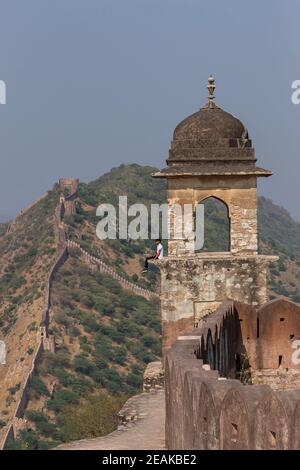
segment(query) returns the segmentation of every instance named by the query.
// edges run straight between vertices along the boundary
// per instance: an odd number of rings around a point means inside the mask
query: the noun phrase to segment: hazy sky
[[[207,94],[206,85],[208,74],[215,74],[217,103],[243,120],[255,145],[259,165],[274,170],[273,178],[260,180],[259,191],[286,208],[300,221],[299,152],[300,106],[291,104],[291,83],[300,77],[300,0],[292,0],[108,0],[0,0],[0,78],[7,83],[7,105],[0,105],[0,153],[1,157],[0,220],[13,215],[46,190],[61,176],[76,176],[85,181],[97,178],[102,173],[119,164],[134,162],[162,167],[165,162],[173,130],[177,123],[205,103]]]

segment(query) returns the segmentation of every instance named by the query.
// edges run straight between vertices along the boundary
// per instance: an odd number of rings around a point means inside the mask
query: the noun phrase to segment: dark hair
[[[156,243],[157,242],[161,243],[161,239],[156,239]]]

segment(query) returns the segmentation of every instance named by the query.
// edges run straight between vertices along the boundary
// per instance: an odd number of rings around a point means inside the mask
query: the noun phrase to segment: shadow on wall
[[[233,308],[228,310],[225,315],[218,314],[213,314],[208,317],[207,321],[201,323],[202,334],[200,343],[196,354],[198,359],[201,358],[204,364],[208,364],[212,370],[218,370],[222,377],[239,378],[241,372],[249,369],[249,364],[247,351],[243,341],[243,336],[239,316],[236,308],[234,305]]]
[[[257,312],[249,306],[234,302],[225,302],[216,312],[201,321],[199,328],[177,340],[166,356],[165,363],[166,407],[166,441],[168,449],[234,449],[300,449],[300,389],[275,391],[266,385],[243,385],[241,381],[230,378],[239,376],[237,356],[246,353],[250,358],[252,367],[257,364],[261,364],[262,357],[258,354],[261,350],[257,340],[268,341],[264,334],[272,327],[268,324],[274,322],[274,339],[278,317],[280,325],[280,312],[285,312],[287,324],[296,326],[300,324],[300,307],[286,300],[279,300],[265,305]],[[273,361],[278,351],[271,342],[263,353]],[[285,346],[287,328],[280,331],[278,348]],[[257,317],[262,321],[263,329],[257,330]],[[299,326],[295,336],[299,338]]]

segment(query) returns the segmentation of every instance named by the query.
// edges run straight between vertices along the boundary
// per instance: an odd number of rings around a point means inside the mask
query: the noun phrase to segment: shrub
[[[101,334],[102,333],[110,338],[114,341],[119,342],[117,343],[123,342],[124,337],[124,333],[123,333],[119,331],[113,326],[104,325],[100,325],[99,328],[101,330]]]
[[[131,368],[132,372],[136,375],[138,375],[142,374],[142,370],[139,364],[135,363],[133,364],[131,364]]]
[[[64,312],[60,311],[55,313],[54,318],[57,323],[62,325],[66,327],[69,327],[72,321]]]
[[[27,410],[25,413],[25,417],[29,420],[35,423],[42,422],[46,422],[47,420],[47,416],[43,413],[39,411],[33,410]]]
[[[113,431],[117,426],[117,414],[127,397],[123,395],[113,397],[104,392],[100,394],[88,398],[87,402],[78,407],[68,407],[63,414],[63,432],[67,440],[72,440],[97,437],[105,435]]]
[[[89,353],[91,352],[91,348],[88,344],[84,343],[83,342],[80,346],[81,350],[85,353]]]
[[[18,439],[8,441],[8,442],[5,448],[8,450],[38,450],[39,446],[38,445],[38,436],[36,432],[32,431],[21,430],[19,434]]]
[[[44,352],[42,357],[44,365],[45,365],[46,372],[50,370],[52,370],[56,368],[61,368],[68,367],[70,366],[70,362],[69,355],[63,351],[59,351],[55,354],[51,352],[47,351],[45,352]]]
[[[19,391],[21,384],[19,383],[14,386],[9,388],[8,389],[8,390],[11,395],[15,395],[16,392]]]
[[[145,352],[143,351],[138,355],[140,360],[141,360],[146,364],[147,364],[152,361],[155,360],[155,356],[149,352]]]
[[[74,358],[74,362],[73,362],[75,370],[78,372],[89,375],[90,373],[94,368],[95,367],[93,363],[92,363],[87,359],[81,355],[79,355]]]
[[[89,308],[93,308],[95,304],[94,301],[94,299],[92,295],[86,292],[81,292],[80,295],[80,302],[84,305]]]
[[[56,427],[54,424],[47,421],[38,421],[40,422],[36,423],[36,428],[38,432],[46,437],[51,437],[54,432],[56,431]]]
[[[143,343],[146,347],[150,347],[154,345],[156,342],[156,338],[150,335],[143,335],[142,338]]]
[[[85,321],[84,326],[84,330],[88,333],[97,332],[99,328],[99,326],[97,322],[93,316],[89,316]]]
[[[139,330],[136,324],[130,320],[128,319],[122,319],[118,324],[117,329],[118,327],[118,331],[126,335],[126,336],[137,337],[138,337],[139,333]]]
[[[43,395],[48,396],[49,396],[49,392],[46,386],[40,377],[34,376],[31,381],[30,388],[30,395],[34,397],[34,398],[38,398]]]
[[[66,387],[71,384],[72,384],[73,378],[74,377],[65,370],[60,368],[55,368],[52,373],[58,378],[62,386]]]
[[[122,365],[125,363],[127,355],[126,349],[124,348],[118,348],[115,352],[115,354],[114,361],[119,364]]]
[[[80,336],[80,330],[76,327],[74,326],[68,329],[68,334],[73,337],[77,337]]]
[[[291,296],[291,297],[294,302],[299,303],[300,303],[300,293],[296,293]]]
[[[97,365],[95,366],[99,368],[100,369],[104,369],[109,367],[108,362],[103,359],[96,359],[95,364]]]
[[[78,402],[78,394],[73,391],[64,389],[56,392],[53,399],[49,400],[48,399],[47,405],[48,409],[56,412],[60,412],[66,405],[73,404],[77,404]]]
[[[37,255],[38,251],[36,247],[32,247],[28,250],[27,255],[29,257],[35,257]]]
[[[93,389],[93,385],[92,384],[88,379],[81,377],[79,378],[73,378],[72,383],[72,389],[77,395],[82,396],[86,396],[87,392],[88,392]]]
[[[143,382],[143,380],[141,376],[139,375],[133,374],[135,373],[130,373],[126,378],[126,380],[127,384],[137,389],[138,389],[142,386]]]
[[[112,368],[104,369],[103,372],[103,377],[105,386],[108,382],[112,382],[113,383],[118,387],[118,390],[119,392],[122,387],[122,383],[123,381],[121,376],[117,371],[117,370],[111,367]]]

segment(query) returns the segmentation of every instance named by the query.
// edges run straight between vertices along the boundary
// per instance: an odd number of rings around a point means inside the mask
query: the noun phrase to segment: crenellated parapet
[[[256,311],[247,305],[231,302],[226,302],[212,314],[202,319],[197,329],[179,337],[167,354],[165,360],[166,411],[166,440],[168,449],[205,449],[209,450],[226,449],[300,449],[300,388],[273,389],[263,382],[257,383],[252,377],[252,373],[256,366],[261,366],[260,348],[260,331],[257,339],[257,318],[268,320],[266,312],[273,308],[273,318],[268,317],[269,328],[278,331],[277,346],[270,341],[268,346],[264,342],[263,355],[271,360],[275,359],[278,353],[277,348],[288,351],[285,362],[292,361],[293,348],[288,349],[290,339],[277,323],[277,312],[284,312],[284,319],[290,327],[297,314],[298,323],[294,323],[295,337],[300,338],[299,323],[300,307],[291,302],[280,300],[269,304]],[[295,371],[299,370],[299,365],[293,364]],[[262,331],[262,341],[267,340]],[[256,351],[254,345],[256,339]]]
[[[71,240],[68,240],[67,244],[69,252],[78,254],[81,260],[87,264],[91,269],[96,270],[108,274],[118,281],[122,286],[125,289],[131,290],[133,292],[137,295],[139,295],[149,300],[155,297],[159,297],[155,293],[149,290],[145,289],[130,281],[120,275],[109,265],[103,261],[101,259],[91,255],[81,247],[78,243]]]

